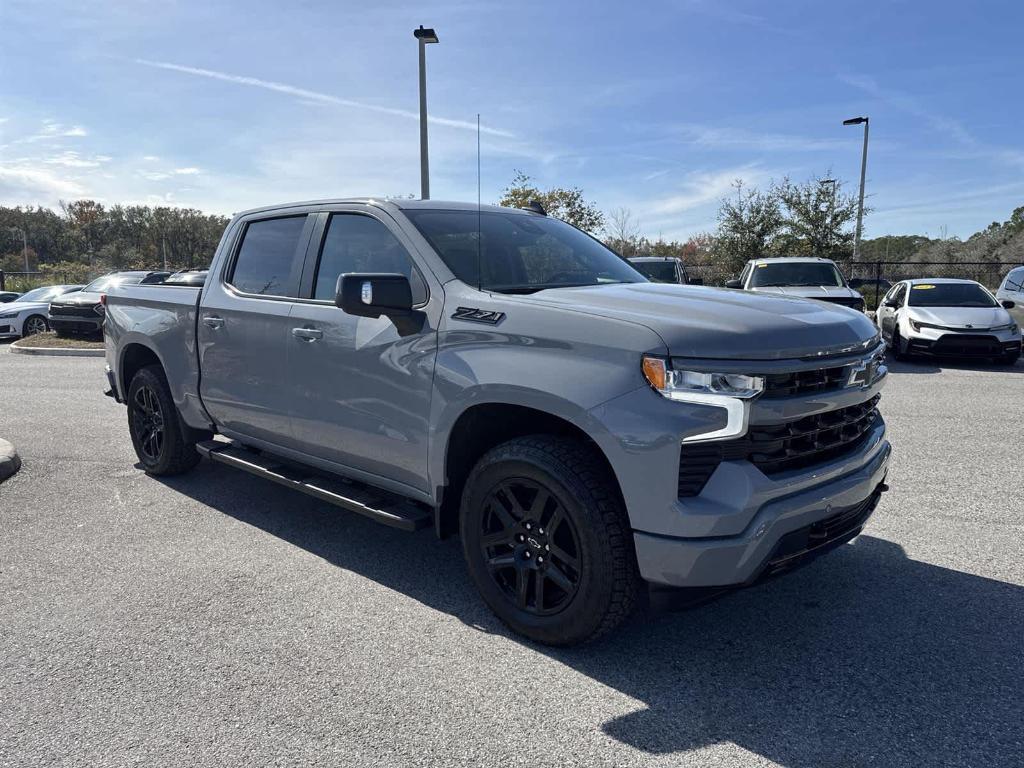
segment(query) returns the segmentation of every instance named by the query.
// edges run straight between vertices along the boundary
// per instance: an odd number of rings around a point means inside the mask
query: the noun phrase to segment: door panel
[[[200,389],[204,405],[217,424],[225,430],[284,446],[293,445],[286,359],[292,327],[290,316],[311,226],[304,215],[248,222],[235,258],[220,275],[209,277],[201,305],[197,331],[201,373]],[[285,294],[278,296],[250,292],[261,290]],[[247,291],[240,290],[230,283],[234,277]]]
[[[324,228],[322,248],[311,248],[307,261],[318,265],[306,287],[311,299],[296,303],[289,321],[295,334],[289,334],[288,361],[292,396],[292,426],[298,449],[309,455],[428,491],[427,461],[430,401],[442,297],[440,286],[430,288],[411,260],[412,246],[385,215],[334,212]],[[324,299],[332,293],[339,274],[347,272],[403,273],[411,277],[414,297],[420,299],[420,329],[403,336],[389,317],[370,318],[351,316]]]

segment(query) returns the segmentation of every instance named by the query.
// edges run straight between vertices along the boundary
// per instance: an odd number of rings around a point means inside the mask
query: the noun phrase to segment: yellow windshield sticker
[[[917,285],[914,285],[911,287],[915,290],[921,290],[934,289],[936,286],[932,284],[921,284]]]
[[[758,264],[757,267],[760,268],[764,268],[769,265],[765,264]]]

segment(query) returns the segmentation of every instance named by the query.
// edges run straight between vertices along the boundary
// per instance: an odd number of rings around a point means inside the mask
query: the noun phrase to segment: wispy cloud
[[[0,163],[0,199],[12,199],[31,204],[43,204],[52,205],[57,199],[82,196],[86,192],[79,183],[54,173],[51,169],[32,164],[19,162],[19,163]]]
[[[747,184],[755,184],[767,178],[767,172],[756,166],[749,165],[740,167],[710,172],[696,172],[689,174],[677,192],[666,197],[648,203],[646,209],[656,215],[671,215],[684,213],[719,200],[730,191],[735,180],[740,179]]]
[[[871,77],[849,74],[839,75],[841,81],[894,108],[917,117],[937,132],[945,135],[968,153],[961,152],[958,156],[972,159],[985,158],[1001,163],[1007,163],[1024,168],[1024,149],[994,146],[977,139],[962,122],[927,108],[917,98],[897,90],[882,87]],[[957,158],[957,154],[950,154],[950,158]]]
[[[47,165],[52,165],[61,166],[69,168],[95,168],[111,160],[110,156],[102,155],[82,156],[77,152],[69,150],[48,158],[44,158],[41,162]]]
[[[176,175],[196,175],[202,172],[198,167],[184,167],[180,168],[173,169],[172,173]]]
[[[847,146],[848,142],[837,139],[826,139],[787,134],[754,132],[730,127],[720,127],[697,124],[683,124],[679,128],[683,141],[699,146],[714,149],[732,149],[793,152],[830,150]]]
[[[88,133],[85,128],[79,125],[75,125],[67,126],[52,120],[45,120],[37,133],[17,140],[15,143],[31,143],[49,140],[55,140],[68,137],[74,138],[87,136]]]
[[[135,58],[135,62],[141,65],[247,86],[259,88],[296,97],[300,99],[375,112],[410,119],[418,120],[420,115],[416,112],[351,100],[329,94],[278,82],[206,69],[164,62]],[[477,131],[477,126],[475,122],[431,116],[427,120],[433,124],[465,130]],[[480,126],[481,133],[513,139],[513,133],[486,126]]]

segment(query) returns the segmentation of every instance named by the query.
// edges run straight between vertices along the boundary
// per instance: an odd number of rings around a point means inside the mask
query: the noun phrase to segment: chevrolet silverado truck
[[[153,476],[185,472],[205,457],[404,530],[432,527],[441,537],[458,533],[469,573],[485,602],[512,630],[544,644],[569,645],[593,639],[618,626],[650,588],[743,586],[782,572],[858,535],[884,492],[890,448],[877,406],[886,374],[883,343],[871,321],[855,310],[792,297],[650,282],[595,238],[542,212],[431,201],[351,199],[276,206],[243,212],[231,219],[202,287],[159,285],[117,286],[104,296],[108,393],[127,405],[128,429],[142,467]]]

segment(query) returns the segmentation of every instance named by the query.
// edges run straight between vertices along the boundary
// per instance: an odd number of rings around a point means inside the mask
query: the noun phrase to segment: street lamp
[[[861,170],[857,224],[855,237],[854,252],[854,260],[858,259],[859,255],[862,230],[866,168],[869,127],[869,118],[866,116],[848,119],[843,121],[843,126],[864,124],[862,161]]]
[[[418,40],[419,56],[419,91],[420,113],[420,144],[421,166],[421,199],[425,200],[429,199],[429,173],[426,95],[426,69],[425,48],[427,44],[440,42],[433,28],[424,28],[421,24],[418,29],[414,30],[414,37]]]
[[[14,226],[10,226],[8,229],[13,232],[16,231],[21,234],[23,242],[23,255],[25,263],[25,272],[27,273],[30,271],[29,266],[29,261],[27,245],[27,238],[25,230],[20,227]]]

